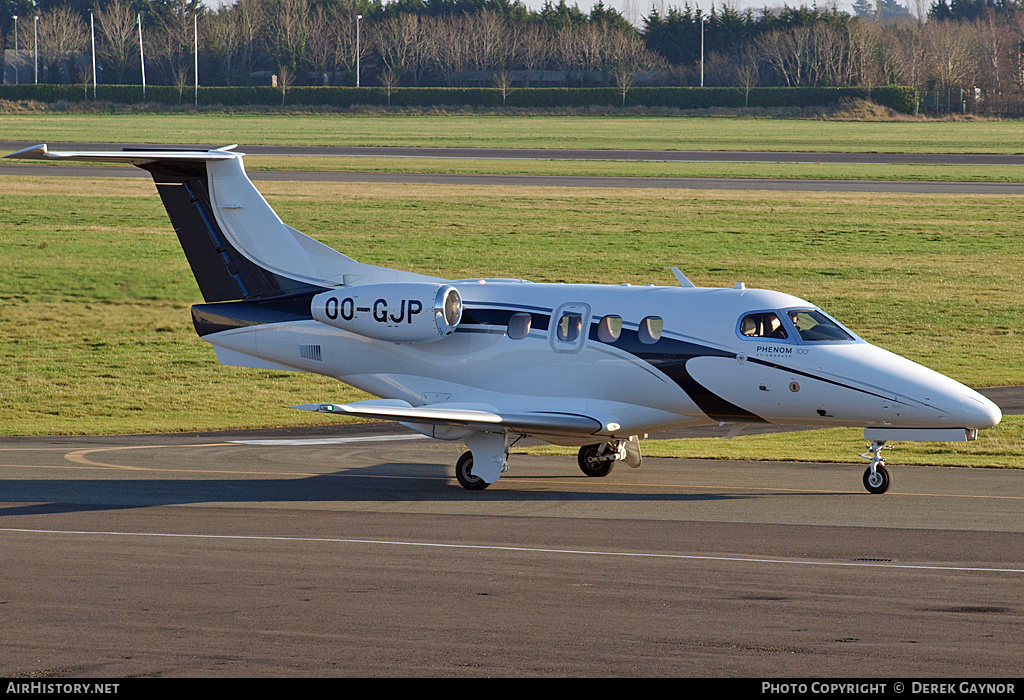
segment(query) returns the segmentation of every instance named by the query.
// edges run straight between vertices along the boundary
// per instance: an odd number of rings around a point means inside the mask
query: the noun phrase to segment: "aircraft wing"
[[[571,435],[591,435],[602,431],[605,427],[600,419],[577,413],[534,411],[500,413],[488,407],[479,407],[435,404],[415,407],[401,400],[372,400],[350,404],[306,404],[291,407],[301,410],[397,421],[401,422],[465,427],[480,431],[493,431],[505,428],[528,434]]]

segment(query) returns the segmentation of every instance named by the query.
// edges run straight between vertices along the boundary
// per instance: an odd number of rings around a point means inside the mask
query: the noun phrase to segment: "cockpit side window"
[[[821,312],[814,309],[796,310],[787,312],[793,324],[796,328],[802,340],[807,341],[851,341],[855,339],[837,324]]]
[[[774,312],[753,313],[744,317],[740,324],[740,332],[744,337],[759,338],[788,339],[788,335],[779,317]]]

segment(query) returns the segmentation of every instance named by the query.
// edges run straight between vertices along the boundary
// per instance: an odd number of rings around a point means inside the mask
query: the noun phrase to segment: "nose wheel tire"
[[[864,486],[870,493],[879,494],[886,492],[891,484],[891,477],[884,465],[878,464],[873,471],[870,467],[865,471],[863,479]]]
[[[473,462],[473,456],[471,451],[467,451],[461,455],[456,464],[455,470],[456,478],[461,486],[468,490],[484,490],[489,484],[478,476],[474,476],[472,472]]]

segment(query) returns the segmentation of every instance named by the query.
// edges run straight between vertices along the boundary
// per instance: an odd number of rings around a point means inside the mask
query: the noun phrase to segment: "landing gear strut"
[[[583,473],[589,477],[603,477],[609,474],[619,456],[620,451],[624,452],[624,448],[613,448],[614,443],[598,443],[581,447],[578,453],[578,464]]]
[[[470,450],[462,454],[456,464],[455,472],[457,480],[462,487],[468,490],[483,490],[496,481],[504,471],[508,470],[508,459],[509,451],[524,435],[520,435],[510,443],[508,431],[503,431],[499,433],[475,432],[466,436],[465,441]]]
[[[865,487],[870,493],[879,494],[886,492],[891,484],[891,477],[880,454],[882,449],[891,449],[891,446],[887,446],[884,441],[872,441],[869,451],[859,455],[864,458],[870,460],[870,464],[863,476],[863,482]]]
[[[580,448],[578,455],[578,464],[583,473],[590,477],[603,477],[609,474],[616,462],[621,461],[634,468],[639,467],[642,460],[637,436],[633,436],[626,440],[613,440],[602,443],[587,445]]]

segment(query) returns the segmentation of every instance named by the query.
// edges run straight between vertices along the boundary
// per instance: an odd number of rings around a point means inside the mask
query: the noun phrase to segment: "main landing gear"
[[[891,484],[891,477],[880,454],[882,449],[891,449],[891,446],[887,446],[884,441],[872,441],[869,451],[859,455],[864,458],[870,460],[870,464],[864,473],[863,478],[864,487],[871,493],[878,494],[886,492]]]
[[[602,443],[587,445],[581,447],[578,453],[578,464],[583,473],[589,477],[603,477],[608,475],[616,463],[621,461],[634,468],[639,467],[642,459],[640,453],[638,439],[635,435],[626,440],[614,440]]]
[[[523,435],[510,443],[508,433],[490,433],[476,432],[464,438],[470,450],[461,455],[455,464],[455,473],[458,483],[467,490],[483,490],[498,479],[501,473],[508,469],[507,463],[509,450]],[[639,467],[642,460],[640,452],[638,435],[625,440],[615,440],[583,446],[579,451],[578,464],[585,475],[592,477],[605,477],[619,461],[631,467]]]
[[[483,490],[490,484],[472,473],[473,463],[473,455],[472,451],[467,451],[460,456],[456,463],[455,471],[456,479],[462,487],[468,490]]]

